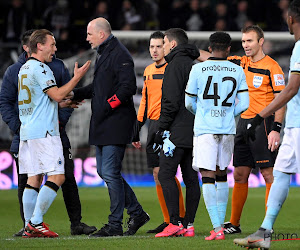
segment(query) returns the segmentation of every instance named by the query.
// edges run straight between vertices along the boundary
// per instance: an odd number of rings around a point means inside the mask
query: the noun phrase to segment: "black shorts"
[[[155,153],[153,149],[154,139],[155,135],[158,130],[158,124],[159,124],[157,120],[150,120],[148,129],[148,133],[146,149],[147,157],[147,164],[149,168],[151,168],[158,167],[159,165],[159,154],[158,156],[159,151]]]
[[[245,142],[244,137],[248,125],[252,119],[246,119],[240,118],[237,127],[234,146],[233,163],[234,167],[243,166],[249,166],[253,168],[258,167],[262,168],[267,167],[273,167],[274,165],[278,150],[271,152],[268,148],[268,135],[271,131],[272,125],[274,120],[274,116],[270,116],[263,121],[256,129],[256,140],[252,141],[250,138],[248,144]]]

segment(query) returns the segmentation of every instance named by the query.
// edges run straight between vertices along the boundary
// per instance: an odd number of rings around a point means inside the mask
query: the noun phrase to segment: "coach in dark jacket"
[[[9,67],[4,74],[0,96],[0,109],[2,117],[14,134],[10,150],[13,154],[15,161],[16,159],[17,170],[19,170],[18,163],[18,155],[20,138],[19,133],[19,129],[21,124],[19,119],[18,98],[18,74],[21,67],[27,61],[29,48],[28,49],[29,38],[34,30],[29,30],[24,33],[22,37],[22,43],[25,51],[20,55],[17,62]],[[65,181],[62,186],[63,196],[71,224],[71,234],[89,234],[97,229],[94,227],[90,227],[83,223],[81,223],[81,205],[79,197],[77,184],[74,175],[74,165],[70,151],[71,145],[65,130],[65,127],[74,109],[67,108],[59,109],[59,115],[60,135],[62,142],[64,152],[65,164]],[[53,72],[58,87],[59,87],[67,83],[70,79],[69,71],[61,60],[53,57],[53,61],[47,64]],[[23,205],[22,198],[26,183],[27,183],[27,174],[18,174],[18,194],[21,216],[24,226],[25,222],[23,211]],[[13,236],[22,236],[23,229],[22,229]]]
[[[149,220],[148,214],[144,212],[133,191],[121,175],[122,162],[125,152],[126,144],[131,143],[134,125],[136,120],[136,114],[133,102],[133,96],[136,92],[136,83],[133,60],[127,49],[111,33],[111,28],[109,22],[103,18],[98,18],[91,21],[87,27],[87,40],[93,49],[97,49],[97,59],[95,65],[93,82],[88,86],[74,90],[74,100],[79,99],[92,98],[92,115],[90,123],[90,133],[89,138],[90,144],[96,146],[96,150],[97,170],[99,175],[107,184],[110,197],[110,213],[108,223],[97,232],[89,236],[92,237],[102,237],[118,235],[123,235],[122,223],[124,207],[126,208],[130,218],[128,224],[128,229],[124,235],[132,235],[143,225]]]
[[[181,168],[184,182],[186,186],[186,214],[182,224],[186,229],[188,224],[192,225],[197,210],[200,197],[200,190],[197,172],[192,169],[193,131],[194,117],[185,107],[185,89],[194,60],[200,56],[196,46],[188,44],[188,38],[185,32],[181,29],[177,28],[166,30],[164,40],[164,50],[165,58],[168,63],[165,71],[162,90],[161,113],[159,121],[159,130],[155,138],[155,142],[161,144],[162,140],[161,135],[163,131],[168,130],[171,134],[170,139],[176,146],[173,157],[166,157],[162,150],[160,160],[160,170],[158,175],[163,191],[170,217],[170,224],[163,232],[156,235],[156,237],[162,237],[171,236],[181,229],[179,214],[179,197],[177,185],[174,178],[179,164]]]

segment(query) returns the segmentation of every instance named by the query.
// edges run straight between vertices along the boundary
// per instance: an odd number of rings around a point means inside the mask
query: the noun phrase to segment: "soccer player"
[[[159,233],[170,223],[170,219],[163,194],[162,188],[158,179],[159,165],[159,157],[158,152],[154,152],[153,146],[155,134],[158,129],[158,120],[160,116],[161,107],[162,85],[165,69],[167,64],[164,58],[163,43],[164,35],[161,31],[153,32],[150,37],[149,51],[152,59],[155,62],[148,66],[147,66],[144,72],[144,84],[142,92],[142,97],[137,117],[139,129],[138,132],[144,124],[147,118],[150,119],[148,131],[147,144],[146,148],[147,156],[147,163],[148,167],[153,169],[153,175],[156,186],[157,195],[164,218],[164,222],[155,229],[147,231],[147,233]],[[183,218],[185,214],[184,202],[180,183],[175,176],[175,180],[178,187],[179,197],[179,203],[180,217]],[[138,148],[142,147],[140,141],[132,143],[134,147]],[[187,237],[188,233],[185,234]]]
[[[212,56],[205,62],[194,65],[191,70],[185,94],[185,105],[188,110],[195,115],[194,129],[193,164],[194,169],[201,172],[203,185],[202,188],[205,204],[214,228],[210,233],[212,234],[204,239],[207,240],[221,240],[225,239],[223,225],[225,217],[229,191],[226,171],[232,156],[234,144],[234,134],[236,133],[235,122],[235,117],[247,109],[249,105],[249,100],[248,89],[245,75],[242,68],[226,59],[230,51],[231,38],[226,32],[216,32],[211,35],[209,39],[209,50]]]
[[[271,231],[280,210],[287,197],[289,189],[291,175],[295,173],[300,173],[300,112],[299,114],[300,92],[299,90],[300,84],[300,0],[294,0],[290,5],[288,10],[287,21],[290,33],[294,36],[296,42],[292,54],[290,61],[289,79],[287,86],[274,101],[259,113],[250,124],[247,134],[251,137],[255,136],[255,128],[266,118],[282,107],[287,103],[287,108],[286,121],[283,140],[275,164],[273,172],[274,176],[274,180],[270,192],[267,205],[268,208],[263,222],[259,230],[243,239],[235,239],[234,242],[238,245],[250,248],[254,248],[269,249],[271,242]]]
[[[58,88],[52,71],[44,62],[51,62],[56,50],[56,44],[53,34],[46,29],[37,30],[30,36],[29,45],[29,49],[31,56],[21,68],[18,75],[18,95],[19,115],[21,123],[20,132],[19,161],[19,170],[20,174],[28,174],[28,180],[23,195],[24,216],[27,223],[23,237],[58,237],[57,233],[50,231],[48,226],[43,221],[43,216],[47,211],[55,198],[59,187],[63,184],[65,179],[64,172],[64,160],[62,144],[59,135],[58,110],[58,102],[62,101],[77,84],[87,71],[90,65],[90,61],[86,62],[80,69],[75,62],[74,76],[69,82],[62,87]],[[44,186],[39,191],[44,173],[47,174],[48,178]]]
[[[233,166],[235,166],[234,175],[235,182],[232,195],[232,206],[230,222],[224,223],[224,232],[228,234],[241,233],[240,223],[241,214],[248,195],[248,179],[251,172],[252,168],[259,167],[266,184],[266,188],[265,203],[266,203],[271,185],[273,181],[273,176],[272,172],[279,145],[280,137],[280,131],[285,112],[285,106],[278,110],[272,116],[265,119],[263,124],[259,126],[256,132],[258,140],[246,142],[244,136],[248,123],[280,93],[285,87],[284,74],[277,62],[263,52],[264,35],[262,30],[259,26],[254,25],[242,29],[242,43],[246,56],[234,56],[228,57],[228,60],[234,62],[243,67],[246,77],[249,93],[250,102],[247,110],[241,114],[241,117],[238,123],[234,144]]]
[[[20,210],[20,214],[23,222],[23,226],[21,230],[13,235],[19,237],[23,235],[25,224],[22,197],[27,181],[27,174],[19,174],[18,154],[20,138],[19,133],[20,123],[18,111],[18,73],[20,69],[30,56],[29,53],[29,41],[30,35],[36,30],[31,30],[24,32],[21,39],[24,52],[19,57],[17,62],[10,66],[5,72],[1,88],[0,99],[0,109],[2,117],[14,134],[13,140],[10,149],[16,162],[18,177],[18,194]],[[65,181],[62,187],[63,196],[71,224],[71,235],[90,234],[97,229],[93,226],[89,226],[81,222],[81,204],[79,196],[78,189],[74,175],[74,164],[70,150],[71,146],[66,132],[65,127],[74,109],[66,108],[60,108],[58,113],[59,117],[59,129],[64,153],[65,165]],[[56,80],[57,86],[62,86],[70,80],[70,75],[62,60],[54,57],[51,62],[47,64],[53,72],[54,76]]]
[[[198,49],[195,45],[188,44],[188,37],[184,30],[177,28],[173,28],[165,31],[164,44],[163,46],[165,58],[168,63],[165,71],[162,88],[161,112],[158,124],[158,130],[154,138],[154,142],[161,145],[163,144],[163,131],[169,131],[171,135],[169,139],[176,147],[172,156],[166,156],[161,149],[160,157],[158,178],[162,187],[164,196],[170,217],[170,223],[162,232],[155,235],[155,237],[165,237],[184,234],[187,230],[191,229],[191,234],[194,234],[193,224],[200,198],[200,190],[198,176],[197,172],[193,170],[192,164],[193,131],[194,117],[185,107],[184,94],[189,74],[194,60],[200,56]],[[186,186],[186,213],[182,224],[181,225],[179,214],[179,198],[178,187],[174,178],[179,164],[183,175],[183,179]]]

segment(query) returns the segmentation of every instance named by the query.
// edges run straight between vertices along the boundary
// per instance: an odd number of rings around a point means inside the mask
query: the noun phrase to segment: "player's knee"
[[[204,177],[215,178],[215,171],[206,170],[204,169],[200,169],[201,176]]]
[[[65,175],[58,175],[57,178],[57,185],[60,186],[64,183],[66,178],[65,179]]]
[[[63,174],[59,174],[57,175],[53,175],[48,177],[48,181],[55,183],[56,185],[60,187],[65,181],[65,175]]]
[[[27,184],[35,188],[39,188],[41,185],[43,179],[42,175],[38,175],[34,176],[28,177]]]
[[[249,175],[251,170],[249,170],[249,172],[244,169],[243,169],[239,167],[237,167],[236,169],[235,167],[234,174],[234,181],[237,183],[247,183],[248,181]]]
[[[273,168],[268,168],[264,169],[260,169],[260,171],[266,183],[273,183],[274,178],[273,175]]]

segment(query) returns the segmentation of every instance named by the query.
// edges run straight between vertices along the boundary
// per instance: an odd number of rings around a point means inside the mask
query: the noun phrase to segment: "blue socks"
[[[204,200],[205,202],[206,208],[210,217],[213,227],[214,228],[220,228],[221,226],[221,224],[218,213],[217,198],[217,194],[216,190],[215,185],[214,183],[205,183],[203,182],[202,188]]]
[[[32,224],[39,224],[43,222],[43,217],[44,215],[48,210],[50,206],[54,200],[57,194],[58,187],[55,183],[47,181],[43,187],[41,189],[37,198],[36,205],[31,219]]]
[[[31,218],[36,204],[37,199],[39,192],[38,194],[39,189],[37,188],[35,188],[27,184],[26,184],[22,199],[23,201],[23,207],[25,222],[25,227],[26,227]]]
[[[290,174],[286,174],[282,172],[275,170],[273,170],[274,180],[273,184],[272,184],[267,204],[267,212],[261,227],[265,229],[270,230],[272,229],[278,214],[288,194],[290,183]]]
[[[217,186],[217,202],[219,219],[221,224],[224,224],[224,222],[226,214],[227,205],[229,193],[229,189],[228,182],[226,181],[218,182],[218,181],[216,182]]]

